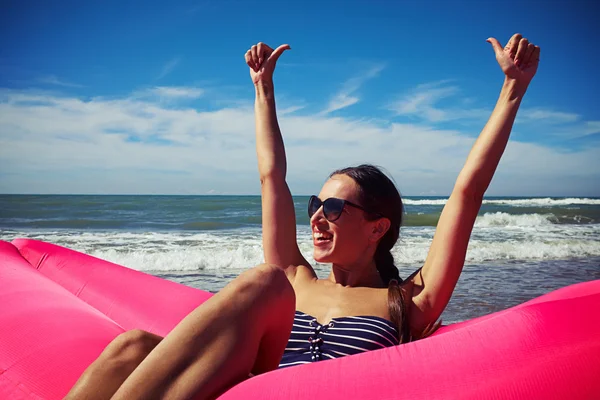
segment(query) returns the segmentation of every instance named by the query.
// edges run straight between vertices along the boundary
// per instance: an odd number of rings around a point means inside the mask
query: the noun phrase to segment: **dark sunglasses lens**
[[[344,201],[340,199],[334,198],[329,198],[323,203],[324,207],[323,211],[325,216],[327,220],[332,222],[338,219],[340,216],[344,207]]]
[[[320,207],[322,203],[318,197],[314,195],[310,197],[308,205],[308,212],[309,218],[313,218],[312,217],[317,211]]]

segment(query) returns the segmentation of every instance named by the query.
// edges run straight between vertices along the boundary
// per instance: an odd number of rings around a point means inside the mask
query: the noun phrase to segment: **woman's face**
[[[327,220],[324,215],[322,205],[310,219],[312,231],[314,248],[313,257],[317,262],[326,263],[331,263],[341,266],[351,267],[355,264],[369,262],[372,256],[367,249],[374,244],[372,238],[375,221],[368,221],[364,211],[347,204],[346,203],[339,218],[332,222]],[[353,179],[345,175],[333,175],[324,185],[318,196],[321,201],[331,198],[343,199],[363,207],[359,197],[359,188]]]

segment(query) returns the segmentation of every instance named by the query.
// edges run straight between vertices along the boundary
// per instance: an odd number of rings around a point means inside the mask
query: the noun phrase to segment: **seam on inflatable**
[[[75,294],[76,297],[80,298],[80,295],[83,290],[84,290],[87,285],[89,281],[88,279],[80,288],[79,288]],[[94,308],[96,308],[95,306]]]
[[[39,260],[36,266],[36,269],[39,270],[41,269],[43,263],[47,260],[48,256],[48,253],[44,253],[40,259]]]

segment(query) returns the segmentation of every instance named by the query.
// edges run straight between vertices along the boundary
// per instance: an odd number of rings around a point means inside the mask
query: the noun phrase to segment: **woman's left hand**
[[[539,64],[540,48],[531,43],[520,34],[515,33],[503,49],[501,45],[495,38],[486,39],[492,46],[495,52],[496,58],[507,79],[513,80],[521,87],[526,90],[529,84],[536,73]]]

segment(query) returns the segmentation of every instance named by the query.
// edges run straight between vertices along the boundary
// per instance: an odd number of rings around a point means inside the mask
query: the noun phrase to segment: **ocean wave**
[[[491,212],[478,216],[474,226],[484,227],[499,226],[520,228],[521,227],[525,228],[533,226],[540,226],[554,224],[593,224],[599,222],[588,216],[580,215],[577,213],[547,213],[541,214],[537,213],[523,214],[512,214],[504,212]],[[424,213],[414,214],[405,214],[403,225],[406,227],[436,227],[441,213],[422,214]]]
[[[519,207],[540,206],[550,207],[572,205],[600,205],[600,199],[586,198],[548,198],[510,199],[484,199],[482,204],[495,205],[503,205]],[[448,199],[422,199],[418,200],[414,199],[403,199],[404,204],[409,205],[433,205],[442,206],[447,203]]]
[[[498,226],[507,227],[525,227],[551,225],[558,222],[557,218],[552,214],[526,214],[518,215],[501,212],[497,212],[495,213],[486,213],[482,216],[477,217],[475,224],[476,227],[494,227]]]
[[[422,199],[418,200],[414,199],[403,198],[402,201],[405,205],[445,205],[448,200],[447,198],[445,199]]]
[[[241,271],[263,262],[261,231],[253,228],[240,230],[195,232],[142,232],[38,231],[0,230],[0,239],[9,241],[18,237],[25,237],[47,241],[142,271],[200,271],[207,270],[217,274],[226,271]],[[524,216],[501,215],[482,216],[473,230],[467,253],[466,263],[474,264],[499,260],[556,260],[600,256],[600,225],[558,225],[547,222],[541,214],[529,220],[513,220]],[[400,240],[392,251],[397,263],[412,268],[420,266],[425,260],[435,231],[434,227],[405,227],[402,232]],[[298,230],[299,249],[307,260],[314,265],[312,254],[313,247],[309,227],[300,226]],[[510,224],[520,224],[512,229]]]
[[[92,250],[88,254],[142,271],[155,271],[244,270],[264,262],[261,244],[238,244],[227,246],[196,246],[159,252],[140,249],[125,251],[113,248]],[[500,260],[554,260],[600,256],[600,242],[586,240],[557,240],[549,241],[537,240],[502,242],[495,242],[472,240],[467,251],[466,263],[470,264]],[[420,266],[425,261],[430,245],[430,241],[422,241],[415,246],[409,247],[400,244],[391,251],[399,265]],[[301,251],[308,261],[314,264],[312,257],[312,245],[301,245]]]
[[[122,252],[117,249],[93,250],[88,254],[142,271],[156,272],[177,271],[228,270],[245,270],[263,262],[262,246],[210,247],[206,246],[202,248],[193,247],[162,252],[152,252],[139,250]]]
[[[535,260],[562,260],[578,258],[596,257],[600,256],[600,243],[593,240],[534,240],[515,240],[508,242],[493,242],[482,240],[471,240],[467,251],[465,264],[475,264],[499,261],[512,260],[525,262]],[[391,251],[397,264],[418,267],[424,264],[431,242],[422,242],[412,246],[398,245]]]

